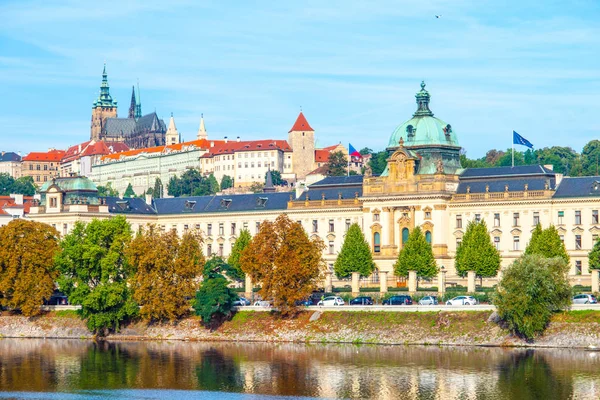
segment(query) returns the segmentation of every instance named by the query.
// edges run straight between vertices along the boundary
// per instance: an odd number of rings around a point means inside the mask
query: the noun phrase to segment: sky
[[[107,0],[100,1],[0,0],[0,150],[27,152],[67,147],[89,139],[92,102],[98,95],[103,65],[105,61],[112,96],[119,104],[119,117],[127,117],[132,85],[139,81],[143,114],[155,111],[167,122],[172,112],[184,140],[194,139],[203,113],[209,138],[284,139],[301,109],[314,130],[320,147],[343,142],[357,148],[384,149],[394,128],[410,118],[416,109],[414,96],[422,79],[426,82],[435,116],[451,124],[469,158],[482,157],[490,148],[510,148],[514,129],[538,148],[557,145],[580,150],[589,140],[600,139],[600,0],[495,1],[487,0],[361,1],[343,0],[265,1]]]

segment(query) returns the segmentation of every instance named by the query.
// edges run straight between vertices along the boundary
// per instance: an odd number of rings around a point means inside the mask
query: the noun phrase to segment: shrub
[[[238,297],[234,291],[228,287],[228,281],[222,277],[215,277],[204,280],[200,288],[197,292],[194,307],[196,314],[201,317],[205,325],[209,324],[215,319],[226,317],[230,315],[233,303]]]
[[[499,315],[507,324],[511,331],[530,340],[544,331],[553,313],[569,307],[571,300],[571,289],[567,277],[568,265],[562,257],[544,258],[538,255],[524,255],[513,263],[505,272],[493,296]]]

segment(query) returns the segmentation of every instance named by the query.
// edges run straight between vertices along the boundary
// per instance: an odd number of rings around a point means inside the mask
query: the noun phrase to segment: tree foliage
[[[545,229],[543,229],[539,223],[534,230],[531,238],[525,250],[525,254],[531,255],[536,254],[546,258],[561,257],[568,266],[570,259],[565,247],[556,228],[552,225]]]
[[[330,152],[327,165],[327,176],[343,176],[347,174],[348,160],[346,156],[340,151],[335,152]]]
[[[600,269],[600,236],[595,242],[592,249],[589,253],[588,255],[589,265],[589,269]]]
[[[112,185],[109,181],[106,186],[97,186],[98,194],[99,197],[117,197],[119,196],[119,192],[113,188],[112,189]]]
[[[20,309],[23,314],[27,316],[37,315],[44,300],[49,299],[54,289],[55,281],[58,276],[53,260],[59,250],[58,241],[58,233],[55,229],[44,223],[17,219],[0,228],[0,236],[2,240],[0,248],[0,304],[15,309]]]
[[[135,197],[136,195],[134,191],[131,183],[129,183],[123,195],[123,198],[128,198]]]
[[[220,189],[215,177],[212,174],[208,177],[203,176],[198,169],[190,169],[185,172],[179,177],[175,176],[170,178],[167,188],[168,194],[175,197],[190,196],[201,196],[214,194]]]
[[[371,168],[372,174],[378,176],[384,171],[387,166],[388,152],[385,150],[373,153],[368,163]]]
[[[255,193],[262,193],[264,188],[264,184],[260,182],[254,182],[250,185],[249,190],[250,192]]]
[[[346,234],[342,248],[335,262],[334,267],[335,274],[339,278],[345,278],[349,276],[354,272],[359,272],[362,277],[370,276],[375,268],[370,247],[365,238],[360,227],[357,223],[353,223],[349,228]]]
[[[202,282],[196,296],[194,307],[196,314],[200,316],[206,326],[216,319],[230,316],[233,303],[238,297],[236,293],[229,287],[229,282],[223,275],[231,273],[231,267],[221,257],[215,256],[207,260],[203,268],[202,278]]]
[[[508,325],[511,331],[524,337],[530,339],[543,332],[550,320],[552,313],[568,308],[571,303],[571,290],[567,276],[568,270],[568,265],[561,257],[545,258],[537,254],[531,255],[526,254],[514,262],[510,267],[505,270],[494,295],[494,301],[499,315]]]
[[[274,186],[278,186],[287,185],[287,181],[283,180],[281,176],[281,172],[277,170],[271,170],[270,173],[271,173],[272,181]],[[265,174],[265,183],[266,181],[266,172]]]
[[[241,266],[240,259],[243,251],[249,244],[252,238],[249,231],[247,229],[243,229],[233,245],[231,253],[227,261],[230,267],[230,271],[228,275],[231,279],[238,281],[243,281],[245,276]]]
[[[485,221],[481,220],[480,222],[474,221],[469,222],[461,243],[456,252],[455,261],[455,266],[457,273],[461,276],[465,276],[468,271],[475,271],[477,276],[486,277],[491,277],[496,276],[500,266],[501,259],[498,251],[491,241]]]
[[[34,183],[33,178],[29,176],[22,177],[15,179],[7,173],[0,173],[0,195],[4,196],[12,194],[21,194],[27,196],[33,196],[36,191],[36,187]]]
[[[197,283],[202,271],[205,262],[201,247],[202,240],[199,232],[193,231],[185,232],[180,239],[175,229],[165,232],[159,232],[156,227],[152,225],[148,227],[140,229],[132,241],[126,252],[128,261],[132,269],[131,285],[134,300],[139,304],[141,317],[148,321],[174,320],[188,314],[190,305],[188,299],[194,296],[198,287]]]
[[[72,232],[64,237],[60,244],[62,251],[54,260],[61,274],[58,280],[59,287],[69,298],[71,304],[81,304],[83,317],[87,319],[88,328],[95,333],[102,335],[108,330],[118,331],[120,323],[138,314],[138,306],[133,300],[127,284],[129,269],[126,261],[125,250],[131,239],[131,228],[124,217],[120,216],[111,219],[95,220],[87,224],[77,221]]]
[[[300,223],[291,221],[287,215],[281,214],[274,222],[268,221],[262,222],[259,231],[253,238],[242,254],[240,261],[241,267],[244,273],[250,276],[253,281],[262,285],[259,294],[264,299],[272,299],[275,307],[279,308],[284,315],[294,312],[296,302],[302,300],[312,293],[325,267],[321,255],[325,246],[319,237],[310,240]]]
[[[428,243],[420,228],[417,225],[411,232],[406,243],[403,246],[394,265],[394,271],[397,276],[408,276],[408,271],[412,270],[416,271],[418,277],[426,278],[430,278],[438,274],[439,269],[435,261],[430,243]]]
[[[234,186],[234,182],[233,178],[227,175],[224,175],[221,180],[220,186],[222,191],[223,190],[230,188],[231,188]]]

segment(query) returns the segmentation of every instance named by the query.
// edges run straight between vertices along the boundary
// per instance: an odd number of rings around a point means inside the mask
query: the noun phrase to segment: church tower
[[[296,175],[296,179],[305,179],[308,174],[314,169],[315,161],[315,147],[314,130],[309,124],[302,112],[300,112],[295,123],[288,134],[288,141],[292,149],[292,170]]]
[[[132,86],[132,93],[129,110],[128,114],[128,118],[133,119],[137,119],[141,118],[141,104],[139,98],[139,84],[137,92],[136,91],[135,86]]]
[[[180,142],[180,135],[175,125],[173,114],[171,112],[171,115],[169,125],[167,130],[165,140],[166,138],[166,145],[170,145],[177,144]]]
[[[202,113],[199,129],[197,135],[197,140],[206,139],[207,141],[208,137],[207,132],[205,128],[205,124],[204,122],[203,115]]]
[[[93,102],[92,110],[91,125],[90,139],[95,141],[102,140],[101,136],[103,127],[107,118],[117,117],[117,101],[114,102],[109,92],[109,85],[107,80],[106,65],[104,65],[99,97]]]

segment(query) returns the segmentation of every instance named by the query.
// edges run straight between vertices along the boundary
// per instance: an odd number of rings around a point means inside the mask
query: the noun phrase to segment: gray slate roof
[[[308,191],[304,192],[299,196],[297,200],[306,200],[307,195],[309,200],[321,200],[325,194],[325,200],[337,200],[340,193],[343,199],[354,199],[358,192],[358,197],[362,196],[362,186],[358,187],[345,187],[343,186],[335,188],[314,188],[311,186]]]
[[[147,131],[158,132],[166,132],[166,126],[163,120],[158,118],[156,112],[153,112],[142,117],[138,119],[134,129],[135,132],[143,132]]]
[[[553,197],[557,198],[572,197],[600,197],[600,176],[593,176],[589,177],[566,177],[562,179]]]
[[[486,193],[486,185],[489,185],[489,192],[504,192],[507,184],[509,191],[523,191],[526,183],[528,186],[528,190],[544,190],[547,181],[550,189],[554,189],[556,181],[554,177],[550,178],[542,177],[533,177],[528,179],[526,178],[492,178],[484,180],[479,179],[470,181],[460,181],[457,190],[458,195],[467,193],[467,188],[470,188],[470,193]]]
[[[129,136],[133,133],[136,123],[135,119],[129,118],[107,118],[106,123],[103,130],[107,135],[112,136]]]
[[[363,179],[363,175],[351,175],[349,176],[330,176],[323,179],[309,186],[310,189],[314,188],[331,187],[345,186],[362,187]]]
[[[1,153],[0,151],[0,162],[6,162],[17,161],[15,162],[21,161],[21,155],[20,157],[17,153],[11,152],[7,152]]]
[[[145,200],[141,198],[128,198],[122,199],[118,197],[106,197],[106,204],[108,205],[110,213],[121,214],[156,214],[156,212],[153,208],[146,204]]]
[[[198,196],[190,197],[164,198],[154,200],[154,205],[158,214],[208,213],[231,212],[241,212],[262,211],[283,210],[287,209],[287,203],[294,192],[277,192],[275,193],[241,194],[233,195]]]
[[[485,178],[507,176],[530,175],[555,175],[554,171],[548,169],[540,165],[530,165],[526,166],[504,167],[480,168],[468,168],[460,175],[461,180],[467,178]]]

